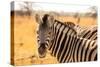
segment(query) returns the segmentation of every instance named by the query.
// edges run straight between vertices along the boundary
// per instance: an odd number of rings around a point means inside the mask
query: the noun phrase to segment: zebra
[[[87,38],[78,37],[76,31],[72,28],[71,27],[64,24],[65,23],[60,23],[62,22],[55,19],[54,18],[54,17],[48,14],[45,14],[42,18],[38,15],[36,15],[36,22],[39,23],[38,31],[37,33],[38,37],[37,35],[38,43],[38,49],[39,57],[41,58],[45,58],[47,51],[48,49],[51,53],[51,55],[57,58],[58,62],[62,63],[69,62],[75,62],[90,61],[96,61],[97,59],[97,44],[95,40],[85,39]]]
[[[78,36],[81,37],[93,40],[97,40],[97,25],[93,25],[88,27],[84,26],[81,26],[72,22],[65,22],[65,24],[76,30]]]
[[[89,39],[94,40],[98,41],[97,40],[97,26],[95,25],[93,26],[87,27],[83,27],[77,26],[77,30],[79,30],[78,33],[79,31],[78,36]]]
[[[69,26],[70,27],[74,28],[76,25],[74,22],[71,22],[67,21],[69,22],[64,22],[64,24]]]

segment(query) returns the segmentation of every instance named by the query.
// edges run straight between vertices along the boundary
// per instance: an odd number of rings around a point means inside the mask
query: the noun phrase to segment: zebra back
[[[77,33],[79,37],[81,37],[93,40],[97,40],[97,26],[84,27],[77,26],[76,30],[77,28]]]
[[[81,37],[93,40],[97,40],[97,27],[98,26],[94,25],[88,27],[84,26],[80,26],[75,24],[72,22],[65,22],[66,25],[72,28],[76,31],[78,36]]]

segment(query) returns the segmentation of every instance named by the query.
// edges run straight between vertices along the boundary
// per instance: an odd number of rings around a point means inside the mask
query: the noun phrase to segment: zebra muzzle
[[[42,45],[38,48],[39,57],[41,58],[44,58],[46,55],[46,48],[44,44],[40,44]]]

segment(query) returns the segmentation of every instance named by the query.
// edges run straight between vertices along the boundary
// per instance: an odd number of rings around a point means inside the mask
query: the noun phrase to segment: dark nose
[[[46,51],[45,43],[41,43],[39,48],[38,49],[39,54],[41,58],[44,57],[45,57]]]
[[[39,49],[39,53],[41,54],[45,51],[46,47],[45,48],[45,43],[41,43]]]
[[[45,46],[43,45],[42,45],[38,48],[39,54],[43,55],[41,54],[43,54],[45,50]]]
[[[45,43],[40,43],[40,45],[45,45]]]
[[[46,43],[40,43],[40,47],[44,48],[45,50],[45,47]]]

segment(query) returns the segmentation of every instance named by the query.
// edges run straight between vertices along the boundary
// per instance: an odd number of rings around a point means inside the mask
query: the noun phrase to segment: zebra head
[[[41,17],[37,14],[35,17],[36,21],[39,25],[37,32],[38,37],[37,35],[38,43],[38,53],[40,58],[44,58],[46,56],[48,44],[50,42],[51,30],[52,25],[54,21],[54,20],[53,16],[51,16],[47,14],[46,14],[42,17]]]

